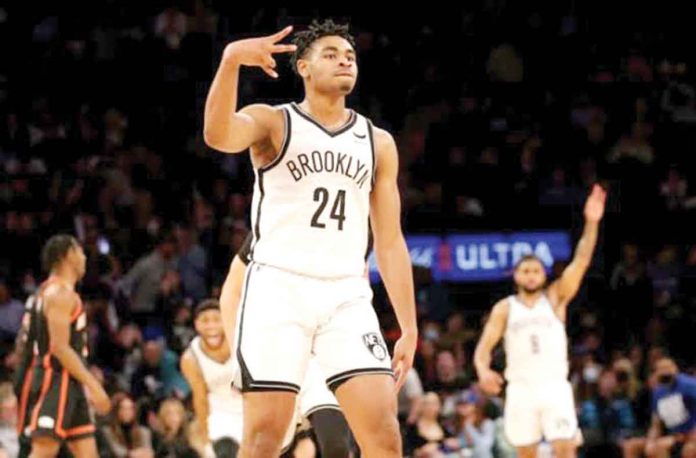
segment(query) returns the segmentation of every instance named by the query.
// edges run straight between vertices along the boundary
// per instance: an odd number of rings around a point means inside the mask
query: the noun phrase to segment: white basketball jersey
[[[231,357],[224,363],[220,363],[207,356],[201,348],[201,338],[198,336],[191,341],[190,347],[198,363],[204,378],[208,391],[209,414],[219,413],[242,414],[242,394],[237,390],[232,388],[231,384],[235,373],[234,369],[233,358]]]
[[[252,229],[254,237],[251,250],[252,261],[309,276],[324,278],[337,278],[363,275],[368,242],[369,199],[373,181],[375,163],[372,125],[369,120],[353,111],[345,125],[336,131],[328,131],[314,120],[295,103],[281,106],[285,117],[285,137],[280,153],[271,163],[255,171],[256,177],[252,205]]]
[[[568,373],[567,338],[565,325],[554,312],[552,305],[546,296],[542,296],[533,307],[527,307],[514,296],[508,297],[509,309],[506,330],[504,336],[504,342],[506,354],[506,367],[505,376],[508,382],[527,382],[567,380]]]

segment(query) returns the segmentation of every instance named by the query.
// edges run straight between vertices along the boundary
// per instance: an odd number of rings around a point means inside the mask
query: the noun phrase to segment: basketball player
[[[308,367],[299,395],[297,414],[298,421],[306,419],[311,425],[318,443],[321,456],[328,458],[344,458],[350,456],[351,444],[351,433],[334,395],[330,392],[325,383],[325,379],[315,358],[311,358]],[[250,233],[232,262],[226,279],[222,288],[220,306],[225,322],[225,334],[229,334],[228,342],[234,342],[234,335],[226,330],[236,330],[236,319],[246,267],[251,261],[249,257],[252,237]],[[235,348],[230,348],[233,353]]]
[[[81,301],[75,290],[76,283],[84,276],[86,258],[81,246],[73,237],[66,235],[56,235],[49,239],[43,249],[42,258],[45,269],[50,272],[50,277],[40,286],[30,311],[30,323],[26,344],[32,350],[33,360],[26,372],[25,380],[21,390],[18,429],[31,438],[31,457],[55,457],[63,441],[77,458],[98,456],[94,437],[95,427],[89,411],[85,389],[88,390],[90,400],[98,413],[107,414],[110,409],[110,400],[99,382],[86,367],[84,360],[87,355],[86,314]]]
[[[543,264],[537,257],[530,255],[522,258],[514,270],[514,280],[517,290],[516,294],[500,301],[494,306],[475,352],[475,364],[481,387],[490,394],[499,394],[504,379],[490,368],[492,350],[503,337],[505,342],[506,362],[505,378],[507,382],[504,427],[509,440],[517,449],[519,458],[535,457],[537,446],[543,436],[552,446],[557,458],[575,457],[578,435],[577,420],[571,385],[568,381],[567,340],[565,326],[567,305],[575,296],[592,258],[596,243],[599,223],[604,213],[606,193],[600,186],[595,185],[584,207],[585,227],[574,257],[559,279],[546,287],[546,276]]]
[[[392,136],[346,106],[346,97],[355,86],[358,71],[353,39],[346,27],[327,21],[313,23],[308,30],[297,34],[293,45],[279,44],[292,30],[291,26],[271,36],[241,40],[228,44],[208,95],[205,110],[204,135],[207,145],[224,152],[239,153],[249,148],[256,175],[252,207],[253,242],[242,295],[236,346],[243,377],[244,432],[241,457],[277,456],[312,352],[316,356],[328,385],[335,394],[365,457],[401,457],[401,443],[396,415],[396,392],[413,361],[417,337],[413,284],[409,254],[400,228],[400,201],[397,185],[398,153]],[[238,110],[237,99],[240,67],[257,66],[276,79],[274,53],[293,53],[293,67],[304,82],[305,98],[302,102],[276,106],[253,104]],[[371,301],[373,292],[363,274],[370,219],[377,261],[402,331],[391,364]],[[398,377],[395,385],[392,369]]]
[[[194,324],[197,335],[182,356],[180,361],[182,373],[191,387],[193,396],[193,404],[198,436],[203,443],[211,443],[217,457],[236,457],[242,436],[242,400],[240,391],[230,388],[230,382],[234,376],[234,368],[229,346],[226,341],[222,328],[219,305],[216,300],[209,299],[201,302],[194,311]]]

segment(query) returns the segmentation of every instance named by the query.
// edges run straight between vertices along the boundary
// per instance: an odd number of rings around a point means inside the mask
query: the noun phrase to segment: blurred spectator
[[[634,160],[647,165],[652,164],[655,158],[654,150],[648,141],[649,132],[650,128],[643,123],[635,123],[632,127],[630,135],[624,135],[614,147],[607,158],[609,162],[619,162],[623,160]]]
[[[16,427],[18,412],[17,405],[17,398],[15,395],[12,384],[7,382],[2,382],[0,385],[0,448],[4,449],[8,457],[14,457],[19,455],[19,444]]]
[[[167,347],[180,355],[185,350],[196,335],[196,333],[192,326],[192,315],[190,307],[185,304],[181,304],[172,309],[172,315],[173,319],[172,323],[167,326]]]
[[[583,401],[580,405],[579,422],[587,447],[598,456],[610,456],[627,439],[634,435],[636,424],[630,399],[621,393],[615,372],[608,368],[599,377],[596,394]]]
[[[455,437],[445,440],[448,450],[462,450],[461,454],[475,458],[493,458],[496,430],[494,422],[485,415],[482,399],[472,391],[462,393],[457,403],[455,425]],[[470,455],[466,455],[464,451],[468,451]]]
[[[695,199],[689,197],[690,191],[687,179],[683,177],[677,168],[670,168],[664,181],[660,183],[659,191],[665,207],[669,211],[681,211],[693,208],[696,204]]]
[[[185,227],[180,227],[175,230],[179,248],[178,269],[181,279],[183,294],[195,302],[199,301],[208,296],[207,280],[208,282],[208,266],[207,255],[205,251],[197,241],[194,233],[191,228]]]
[[[130,396],[124,393],[116,393],[112,398],[112,419],[102,429],[109,455],[118,458],[153,458],[152,437],[150,430],[146,427],[138,424],[137,419],[136,404]]]
[[[13,342],[21,326],[22,317],[24,312],[24,305],[18,300],[13,298],[9,286],[4,280],[0,279],[0,341],[7,342]]]
[[[511,83],[521,82],[524,75],[524,68],[522,59],[512,45],[508,43],[503,43],[492,49],[490,53],[487,65],[488,74],[493,81],[497,81]]]
[[[189,444],[188,436],[189,430],[186,414],[184,406],[180,400],[173,398],[166,399],[161,403],[157,417],[157,428],[154,439],[155,458],[197,458],[198,455]]]
[[[440,456],[439,453],[443,449],[446,432],[439,420],[440,416],[441,403],[437,393],[429,392],[424,395],[417,421],[414,424],[407,427],[406,434],[404,438],[404,452],[411,455],[416,458],[424,458]]]
[[[417,371],[412,367],[407,374],[406,379],[398,395],[398,416],[401,423],[412,424],[416,421],[423,395],[423,387]]]
[[[466,363],[467,350],[472,346],[476,336],[474,331],[466,328],[465,315],[461,312],[455,312],[447,318],[445,333],[440,337],[439,342],[440,347],[452,350],[456,358],[458,366],[463,367]]]
[[[163,339],[158,335],[147,336],[142,348],[142,360],[132,377],[131,392],[137,399],[144,395],[154,401],[158,401],[172,395],[182,399],[188,395],[190,390],[179,370],[178,357],[174,352],[166,348]]]
[[[615,294],[614,304],[609,311],[610,325],[618,335],[617,340],[625,343],[631,335],[637,330],[643,329],[651,313],[651,303],[652,293],[645,263],[641,257],[640,249],[634,244],[627,244],[623,246],[622,259],[615,267],[611,275],[610,286]]]
[[[455,412],[456,402],[462,390],[467,389],[471,381],[470,376],[459,368],[452,352],[448,350],[442,350],[438,352],[436,360],[436,379],[432,384],[426,387],[427,390],[436,392],[440,395],[442,407],[441,408],[443,416],[448,417],[452,416]]]
[[[654,262],[650,265],[648,270],[652,284],[655,306],[663,308],[671,304],[677,297],[680,287],[679,283],[681,271],[677,250],[675,246],[665,246],[658,251]]]
[[[656,385],[653,391],[653,421],[647,437],[646,454],[650,456],[667,456],[674,447],[681,449],[682,456],[687,457],[696,456],[696,378],[680,372],[675,362],[670,358],[662,358],[655,363],[655,371],[653,375]]]
[[[122,278],[121,287],[130,299],[130,311],[134,319],[144,323],[147,318],[154,316],[157,310],[157,300],[161,287],[161,283],[167,272],[176,270],[176,241],[172,235],[165,235],[160,240],[155,250],[138,260],[128,273]]]

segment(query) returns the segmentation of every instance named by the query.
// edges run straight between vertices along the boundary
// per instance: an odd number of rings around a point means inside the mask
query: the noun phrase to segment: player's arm
[[[94,406],[100,414],[106,414],[110,409],[110,399],[97,379],[87,368],[70,344],[70,318],[76,305],[76,297],[74,293],[65,288],[58,288],[51,294],[47,294],[44,314],[47,321],[50,346],[50,350],[53,355],[68,372],[74,378],[84,385],[88,390]]]
[[[488,320],[485,325],[474,354],[474,362],[480,385],[485,392],[492,394],[498,394],[502,388],[503,380],[500,375],[491,369],[492,352],[495,347],[503,337],[509,311],[509,302],[506,300],[500,300],[493,308]]]
[[[606,193],[599,185],[595,185],[586,203],[584,211],[585,217],[584,230],[575,252],[574,258],[563,272],[560,278],[549,287],[549,294],[553,300],[555,306],[562,314],[561,318],[565,319],[565,308],[577,293],[586,272],[590,265],[597,242],[599,224],[604,212]]]
[[[400,223],[401,214],[399,190],[397,185],[398,167],[398,153],[394,139],[389,133],[381,129],[375,129],[374,136],[376,155],[376,173],[374,186],[371,195],[371,205],[370,218],[374,239],[374,249],[379,270],[400,326],[402,335],[394,349],[393,368],[397,377],[397,390],[399,389],[412,365],[417,341],[418,330],[416,320],[416,310],[411,261]]]
[[[219,301],[224,333],[233,356],[235,352],[235,334],[237,312],[241,296],[246,267],[249,261],[249,253],[251,241],[251,233],[249,233],[238,253],[234,257],[229,269],[228,274],[222,287]]]
[[[239,76],[241,66],[259,66],[268,74],[274,78],[279,77],[275,71],[276,63],[272,55],[278,53],[295,52],[295,45],[277,44],[291,32],[292,28],[288,27],[273,35],[236,41],[227,45],[206,99],[204,117],[204,140],[211,148],[230,153],[239,153],[268,137],[274,124],[282,121],[282,114],[272,106],[258,104],[248,106],[241,110],[237,111]]]
[[[193,406],[196,428],[196,442],[204,444],[208,444],[208,417],[209,411],[207,399],[208,389],[198,363],[190,348],[183,353],[180,362],[180,368],[192,391]]]

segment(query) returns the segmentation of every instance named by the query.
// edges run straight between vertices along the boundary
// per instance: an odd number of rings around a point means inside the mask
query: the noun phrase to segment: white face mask
[[[429,328],[425,330],[423,334],[425,339],[427,340],[431,340],[436,341],[439,339],[439,332],[437,329],[433,328]]]
[[[596,383],[598,379],[600,374],[600,370],[597,366],[593,365],[587,365],[583,370],[583,378],[586,383]]]

